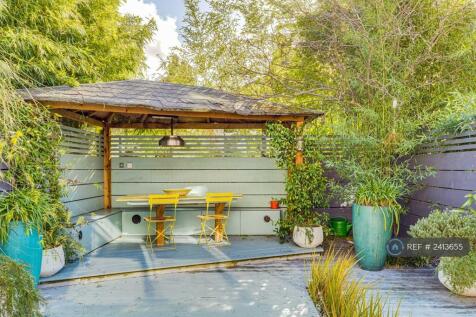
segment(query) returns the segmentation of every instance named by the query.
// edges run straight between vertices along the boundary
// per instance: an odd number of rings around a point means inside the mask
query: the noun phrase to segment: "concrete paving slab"
[[[152,249],[146,246],[142,238],[128,237],[122,237],[94,251],[86,256],[82,260],[67,264],[63,270],[51,277],[41,279],[40,283],[51,282],[103,275],[145,271],[145,270],[184,267],[195,265],[252,259],[309,254],[324,251],[321,247],[314,249],[302,249],[291,243],[280,244],[275,236],[253,236],[231,237],[231,246],[215,246],[197,245],[197,237],[186,236],[176,237],[177,243],[176,249]]]
[[[148,317],[165,316],[169,317],[242,316],[257,317],[278,316],[282,317],[299,316],[320,316],[307,293],[306,282],[305,264],[302,260],[284,261],[280,260],[256,265],[251,264],[233,269],[226,269],[163,274],[130,278],[117,278],[105,281],[43,288],[41,291],[47,302],[45,317],[79,317],[83,316],[120,317]]]

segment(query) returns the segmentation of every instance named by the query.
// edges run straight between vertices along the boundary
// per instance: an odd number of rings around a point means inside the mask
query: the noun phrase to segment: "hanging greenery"
[[[321,226],[327,231],[327,227],[328,215],[323,212],[319,212],[314,209],[319,208],[327,207],[328,203],[327,179],[325,176],[320,160],[315,159],[321,157],[312,147],[304,146],[304,164],[295,165],[295,157],[298,144],[303,140],[303,132],[302,128],[289,128],[277,123],[272,123],[266,125],[266,133],[270,140],[271,155],[276,161],[278,167],[288,171],[285,187],[286,193],[286,197],[281,200],[287,209],[285,218],[279,221],[275,230],[279,238],[284,241],[289,238],[294,226],[308,227]]]
[[[9,222],[22,220],[28,228],[37,228],[43,235],[43,242],[45,249],[63,245],[68,256],[82,251],[80,245],[71,238],[67,231],[72,226],[69,213],[59,199],[64,195],[59,164],[61,133],[57,120],[42,105],[25,103],[15,91],[15,87],[73,84],[105,80],[127,79],[139,75],[144,65],[144,44],[150,39],[155,28],[155,21],[143,21],[138,17],[119,14],[120,1],[75,0],[15,1],[6,0],[0,3],[0,92],[0,160],[9,168],[0,175],[0,180],[10,185],[12,190],[7,196],[0,196],[0,241],[7,241]]]

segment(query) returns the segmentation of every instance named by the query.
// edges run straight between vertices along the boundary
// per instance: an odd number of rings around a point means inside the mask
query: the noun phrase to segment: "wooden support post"
[[[106,124],[103,129],[103,143],[104,147],[103,154],[103,185],[104,207],[106,209],[112,209],[111,182],[111,130],[110,125]]]
[[[304,141],[302,138],[298,140],[297,149],[296,147],[295,163],[296,165],[300,165],[304,163],[303,153]],[[296,122],[296,126],[299,130],[300,129],[303,127],[304,123],[304,121],[298,121]]]

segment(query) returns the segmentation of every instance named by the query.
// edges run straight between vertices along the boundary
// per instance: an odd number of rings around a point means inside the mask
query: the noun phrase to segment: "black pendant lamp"
[[[185,142],[180,136],[176,136],[175,137],[173,128],[174,126],[174,118],[171,118],[171,135],[162,137],[159,142],[159,146],[168,147],[181,147],[185,146]]]

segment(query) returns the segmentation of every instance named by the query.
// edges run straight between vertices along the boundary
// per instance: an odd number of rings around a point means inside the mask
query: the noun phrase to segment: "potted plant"
[[[83,253],[84,249],[71,235],[68,231],[68,229],[73,227],[70,220],[70,214],[60,202],[54,202],[43,216],[43,246],[42,263],[40,277],[48,277],[54,275],[64,267],[66,260],[79,256]],[[81,216],[78,222],[82,223],[83,219]]]
[[[306,220],[296,222],[296,223],[293,229],[293,240],[295,244],[303,248],[314,248],[321,245],[324,241],[325,232],[327,235],[327,229],[328,217],[327,213],[322,213],[312,212],[313,215],[309,215],[305,217]]]
[[[293,240],[298,246],[306,248],[313,248],[322,244],[324,239],[324,235],[328,230],[328,214],[323,212],[316,211],[314,207],[317,206],[323,207],[326,202],[326,179],[323,175],[323,170],[319,162],[307,163],[291,167],[286,182],[286,188],[287,196],[284,200],[287,207],[287,214],[294,224],[293,231]]]
[[[473,210],[455,209],[446,211],[436,210],[430,213],[428,217],[419,219],[416,224],[410,227],[409,235],[415,238],[451,238],[456,237],[469,239],[470,243],[470,252],[466,256],[460,257],[441,257],[437,267],[438,277],[441,283],[452,292],[459,295],[476,297],[476,214]],[[468,196],[468,201],[474,198],[474,195]]]
[[[278,222],[275,231],[282,242],[292,237],[293,241],[299,246],[307,248],[314,248],[323,243],[324,236],[327,232],[328,214],[316,211],[316,207],[325,207],[327,203],[327,181],[320,160],[320,154],[314,151],[315,147],[304,147],[304,163],[295,165],[295,156],[298,145],[303,139],[303,130],[299,128],[288,128],[278,124],[267,124],[267,133],[270,138],[271,156],[275,158],[278,167],[288,170],[285,186],[287,196],[280,201],[287,207],[283,218]]]
[[[8,194],[0,197],[0,250],[13,259],[25,264],[27,268],[34,277],[35,285],[38,283],[41,266],[42,254],[41,238],[40,234],[43,214],[48,207],[48,200],[42,192],[36,189],[15,189]]]
[[[404,210],[398,200],[413,191],[415,187],[408,184],[418,184],[420,180],[428,174],[417,168],[417,171],[411,169],[403,162],[392,164],[384,168],[370,164],[364,165],[351,160],[343,160],[338,164],[332,165],[347,182],[343,184],[333,184],[333,193],[348,203],[352,205],[352,224],[353,240],[359,266],[365,270],[374,271],[383,270],[387,256],[386,246],[393,233],[398,234],[399,226],[399,219]]]
[[[272,197],[270,201],[270,208],[273,209],[279,209],[280,207],[280,203],[279,199]]]

